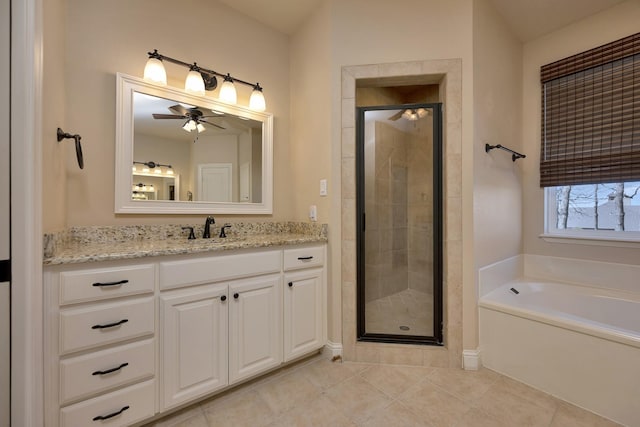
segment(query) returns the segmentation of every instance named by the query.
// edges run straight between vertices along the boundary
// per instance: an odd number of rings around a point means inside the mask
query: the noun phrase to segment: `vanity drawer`
[[[284,252],[284,270],[286,271],[298,269],[322,266],[324,263],[324,246],[314,246],[305,248],[285,249]]]
[[[281,272],[282,252],[278,251],[269,251],[250,254],[244,254],[210,257],[198,259],[164,262],[159,264],[160,289],[168,289],[183,286],[218,282],[224,280],[234,279],[264,274]]]
[[[67,359],[60,362],[60,405],[65,404],[73,400],[77,400],[93,394],[106,391],[115,387],[132,383],[139,380],[153,377],[155,372],[155,363],[154,340],[150,339],[144,341],[132,343],[88,354]]]
[[[65,354],[75,351],[125,340],[154,333],[154,297],[148,297],[110,303],[95,304],[88,307],[60,310],[59,330],[60,340],[60,354]]]
[[[106,426],[113,427],[130,425],[138,421],[151,417],[155,414],[155,379],[144,382],[66,407],[60,410],[60,427],[97,426]]]
[[[99,300],[123,296],[154,292],[155,273],[154,264],[127,266],[98,269],[60,272],[60,305]]]

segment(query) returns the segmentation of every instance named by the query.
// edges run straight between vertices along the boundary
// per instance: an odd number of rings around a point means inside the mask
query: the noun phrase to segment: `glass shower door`
[[[403,105],[358,108],[357,163],[358,255],[358,334],[360,340],[373,341],[425,343],[438,344],[442,342],[442,333],[441,192],[441,104],[407,104]]]

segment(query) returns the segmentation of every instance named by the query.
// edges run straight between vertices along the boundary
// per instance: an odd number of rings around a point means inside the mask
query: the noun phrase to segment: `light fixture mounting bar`
[[[223,74],[213,70],[202,67],[198,65],[194,62],[193,64],[187,63],[177,59],[163,55],[159,53],[155,48],[153,52],[148,52],[149,57],[158,59],[162,61],[165,61],[188,68],[192,70],[223,78],[230,76],[234,83],[237,82],[249,86],[253,88],[258,88],[260,87],[259,83],[253,83],[238,79],[234,77],[229,74]]]
[[[172,168],[172,165],[164,164],[160,164],[153,161],[144,162],[134,161],[133,160],[133,164],[139,164],[144,165],[150,168],[163,167]]]

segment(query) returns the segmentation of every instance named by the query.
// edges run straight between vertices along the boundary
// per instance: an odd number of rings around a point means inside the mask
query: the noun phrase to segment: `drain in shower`
[[[411,330],[410,329],[410,327],[408,326],[403,325],[399,326],[399,329],[405,331]]]

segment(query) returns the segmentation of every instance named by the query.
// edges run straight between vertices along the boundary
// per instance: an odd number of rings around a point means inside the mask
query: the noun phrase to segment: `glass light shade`
[[[250,97],[249,106],[252,109],[258,111],[266,111],[266,102],[262,90],[257,86],[252,92]]]
[[[145,66],[144,73],[144,79],[151,82],[163,85],[167,85],[167,78],[165,69],[163,63],[159,59],[151,57],[153,58],[149,58]]]
[[[132,166],[132,171],[135,172],[137,171],[137,167],[135,166],[136,165]]]
[[[197,129],[199,133],[202,133],[206,131],[207,129],[203,124],[199,123],[197,125]]]
[[[182,127],[185,131],[190,132],[196,129],[196,123],[195,121],[191,119],[192,120],[188,120]]]
[[[206,95],[205,94],[205,86],[202,77],[199,72],[193,70],[189,72],[185,81],[185,91],[202,96]]]
[[[174,172],[172,168],[168,168],[167,173],[166,171],[167,175],[174,175]]]
[[[157,174],[161,174],[162,172],[161,168],[158,167],[154,169],[154,173]]]
[[[149,173],[149,169],[148,167],[144,167],[142,171],[144,173]]]
[[[235,86],[233,82],[229,79],[225,79],[220,88],[219,99],[224,102],[232,104],[237,104],[237,94]]]

